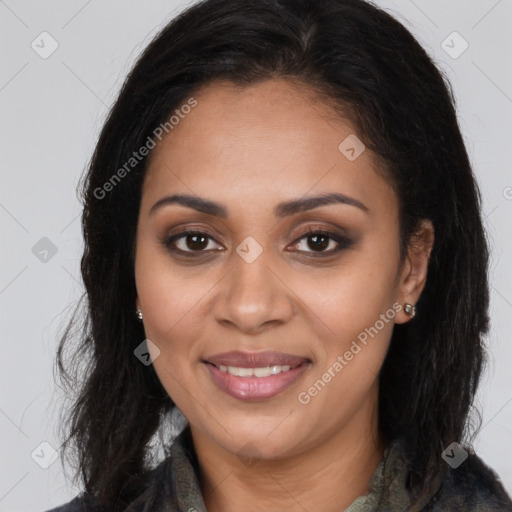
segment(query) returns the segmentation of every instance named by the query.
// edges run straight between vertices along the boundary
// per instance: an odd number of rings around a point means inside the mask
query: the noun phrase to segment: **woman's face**
[[[397,197],[387,181],[376,171],[376,158],[360,146],[349,123],[336,120],[330,108],[304,88],[294,87],[283,80],[273,80],[243,88],[221,83],[211,84],[193,96],[198,105],[185,109],[169,135],[153,150],[143,188],[137,236],[136,265],[137,306],[142,309],[146,336],[161,352],[153,350],[155,371],[169,395],[188,419],[194,434],[233,454],[273,458],[297,454],[337,435],[352,440],[375,432],[378,390],[378,374],[386,354],[394,323],[409,319],[400,306],[417,300],[422,271],[408,261],[400,265]],[[169,199],[176,195],[191,197],[187,204]],[[330,196],[324,204],[316,198]],[[188,229],[199,234],[182,235]]]

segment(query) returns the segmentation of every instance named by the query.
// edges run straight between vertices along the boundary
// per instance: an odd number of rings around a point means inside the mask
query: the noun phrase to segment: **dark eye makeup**
[[[350,247],[353,241],[346,236],[324,229],[309,228],[291,243],[291,247],[298,247],[305,239],[307,247],[312,250],[296,249],[297,252],[313,257],[324,257],[332,255]],[[161,242],[171,254],[193,258],[202,257],[206,254],[221,251],[218,248],[208,249],[211,241],[216,243],[215,238],[206,231],[194,229],[188,229],[176,234],[164,237]],[[177,244],[183,241],[185,248],[177,247]],[[326,251],[334,242],[336,246]]]

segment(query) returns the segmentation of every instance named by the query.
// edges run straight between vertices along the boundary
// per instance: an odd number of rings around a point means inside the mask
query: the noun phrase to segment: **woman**
[[[482,339],[488,328],[488,252],[482,224],[479,195],[461,136],[448,84],[412,35],[387,13],[362,0],[207,0],[189,8],[162,30],[141,56],[124,85],[101,134],[84,185],[82,274],[87,292],[87,319],[78,353],[91,358],[84,385],[72,411],[67,447],[75,446],[85,492],[57,511],[203,511],[266,510],[371,511],[512,510],[512,504],[497,476],[472,451],[467,425],[484,358]],[[165,432],[176,412],[187,420],[177,439]],[[59,367],[68,379],[63,358],[73,325],[59,347]],[[160,445],[166,450],[163,461],[154,452]]]

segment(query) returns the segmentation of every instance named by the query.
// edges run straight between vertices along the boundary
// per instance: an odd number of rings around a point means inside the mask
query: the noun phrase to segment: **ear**
[[[430,220],[422,220],[417,230],[411,237],[406,256],[403,263],[399,280],[397,302],[402,305],[402,309],[396,313],[395,322],[401,324],[409,321],[411,317],[403,309],[406,303],[410,303],[414,306],[417,303],[426,283],[428,266],[429,261],[434,242],[434,228]]]

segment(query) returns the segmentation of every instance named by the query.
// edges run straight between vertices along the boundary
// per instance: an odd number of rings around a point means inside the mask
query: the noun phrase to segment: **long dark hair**
[[[488,249],[481,218],[480,197],[457,121],[454,98],[449,83],[409,31],[387,13],[364,0],[204,0],[190,7],[169,23],[145,49],[127,78],[103,128],[83,182],[83,208],[82,225],[85,247],[80,267],[86,291],[83,303],[85,314],[77,310],[60,343],[57,360],[61,376],[68,389],[79,389],[68,418],[65,452],[74,447],[73,456],[86,491],[109,510],[118,510],[135,496],[152,462],[150,446],[174,405],[151,366],[142,365],[133,352],[144,338],[144,331],[135,314],[134,243],[147,157],[127,168],[134,151],[145,145],[156,129],[200,88],[215,80],[226,80],[244,87],[274,77],[289,78],[321,94],[336,112],[347,117],[356,128],[359,138],[381,158],[383,172],[396,191],[400,206],[400,235],[404,251],[422,219],[431,219],[435,229],[435,241],[428,269],[428,281],[417,305],[418,315],[412,322],[394,327],[390,348],[380,373],[379,430],[382,440],[404,439],[410,456],[409,486],[420,490],[428,485],[442,463],[441,452],[452,442],[468,438],[470,409],[484,363],[483,336],[488,330]],[[65,356],[75,334],[81,340],[70,361]]]

